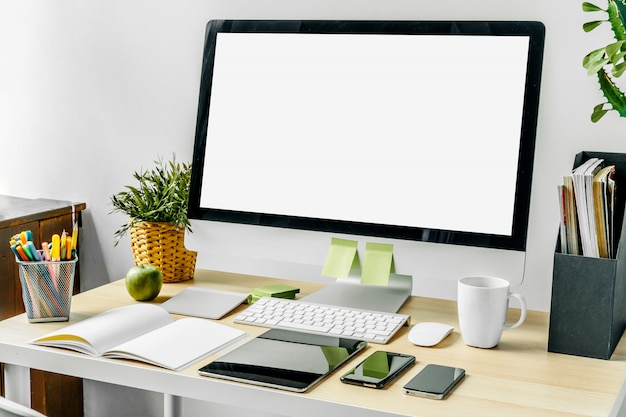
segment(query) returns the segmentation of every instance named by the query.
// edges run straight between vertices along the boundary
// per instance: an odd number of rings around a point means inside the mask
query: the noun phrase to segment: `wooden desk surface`
[[[386,345],[370,344],[367,349],[309,392],[300,394],[197,376],[196,370],[225,352],[220,352],[202,360],[179,373],[129,361],[94,358],[68,351],[31,346],[27,341],[68,324],[64,323],[45,323],[29,324],[23,314],[0,322],[0,361],[23,366],[225,404],[254,407],[260,410],[286,415],[312,416],[325,415],[360,416],[391,416],[398,415],[435,417],[440,416],[608,416],[619,389],[626,375],[626,342],[621,341],[610,361],[578,357],[547,352],[548,314],[539,312],[529,312],[526,322],[519,328],[504,332],[501,342],[495,349],[481,349],[465,346],[459,333],[455,302],[417,297],[412,297],[402,309],[403,313],[410,314],[412,323],[424,321],[439,321],[455,326],[454,333],[435,348],[414,347],[406,338],[409,328],[404,328]],[[416,365],[384,391],[342,384],[338,377],[375,350],[386,350],[413,354],[417,359]],[[446,400],[440,401],[407,396],[402,393],[402,386],[429,362],[466,368],[467,377]],[[165,285],[154,303],[161,303],[190,285],[245,292],[256,286],[272,283],[273,279],[198,270],[193,281]],[[126,293],[123,280],[74,296],[71,308],[71,323],[115,307],[135,302]],[[243,329],[252,337],[263,332],[264,328],[232,324],[233,312],[221,322]],[[321,287],[317,284],[283,281],[299,287],[303,296]]]

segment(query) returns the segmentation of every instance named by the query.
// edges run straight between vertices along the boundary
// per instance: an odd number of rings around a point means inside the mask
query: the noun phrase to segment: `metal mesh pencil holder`
[[[19,268],[19,275],[22,288],[22,295],[29,323],[30,322],[69,321],[71,300],[73,291],[74,276],[78,258],[74,256],[72,260],[55,262],[51,261],[17,261]]]

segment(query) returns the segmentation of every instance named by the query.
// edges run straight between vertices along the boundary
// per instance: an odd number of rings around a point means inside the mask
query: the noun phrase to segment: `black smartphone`
[[[465,376],[465,369],[439,365],[429,364],[423,369],[403,387],[405,394],[409,395],[418,396],[435,399],[444,399],[449,393]]]
[[[411,355],[384,351],[376,351],[369,356],[355,367],[345,374],[341,376],[340,380],[345,383],[380,389],[385,387],[415,363],[415,357]]]

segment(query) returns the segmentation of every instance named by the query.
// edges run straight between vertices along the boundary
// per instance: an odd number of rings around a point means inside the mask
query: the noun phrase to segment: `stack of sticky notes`
[[[248,303],[252,304],[258,300],[263,297],[269,297],[291,299],[295,298],[295,295],[301,291],[297,288],[281,283],[276,283],[278,284],[273,284],[257,287],[253,289],[248,297]]]

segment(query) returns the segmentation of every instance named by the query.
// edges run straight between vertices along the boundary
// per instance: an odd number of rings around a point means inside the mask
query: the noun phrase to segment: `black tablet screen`
[[[300,392],[306,391],[367,345],[364,341],[327,336],[314,335],[284,330],[272,329],[199,369],[199,373],[203,375]]]

